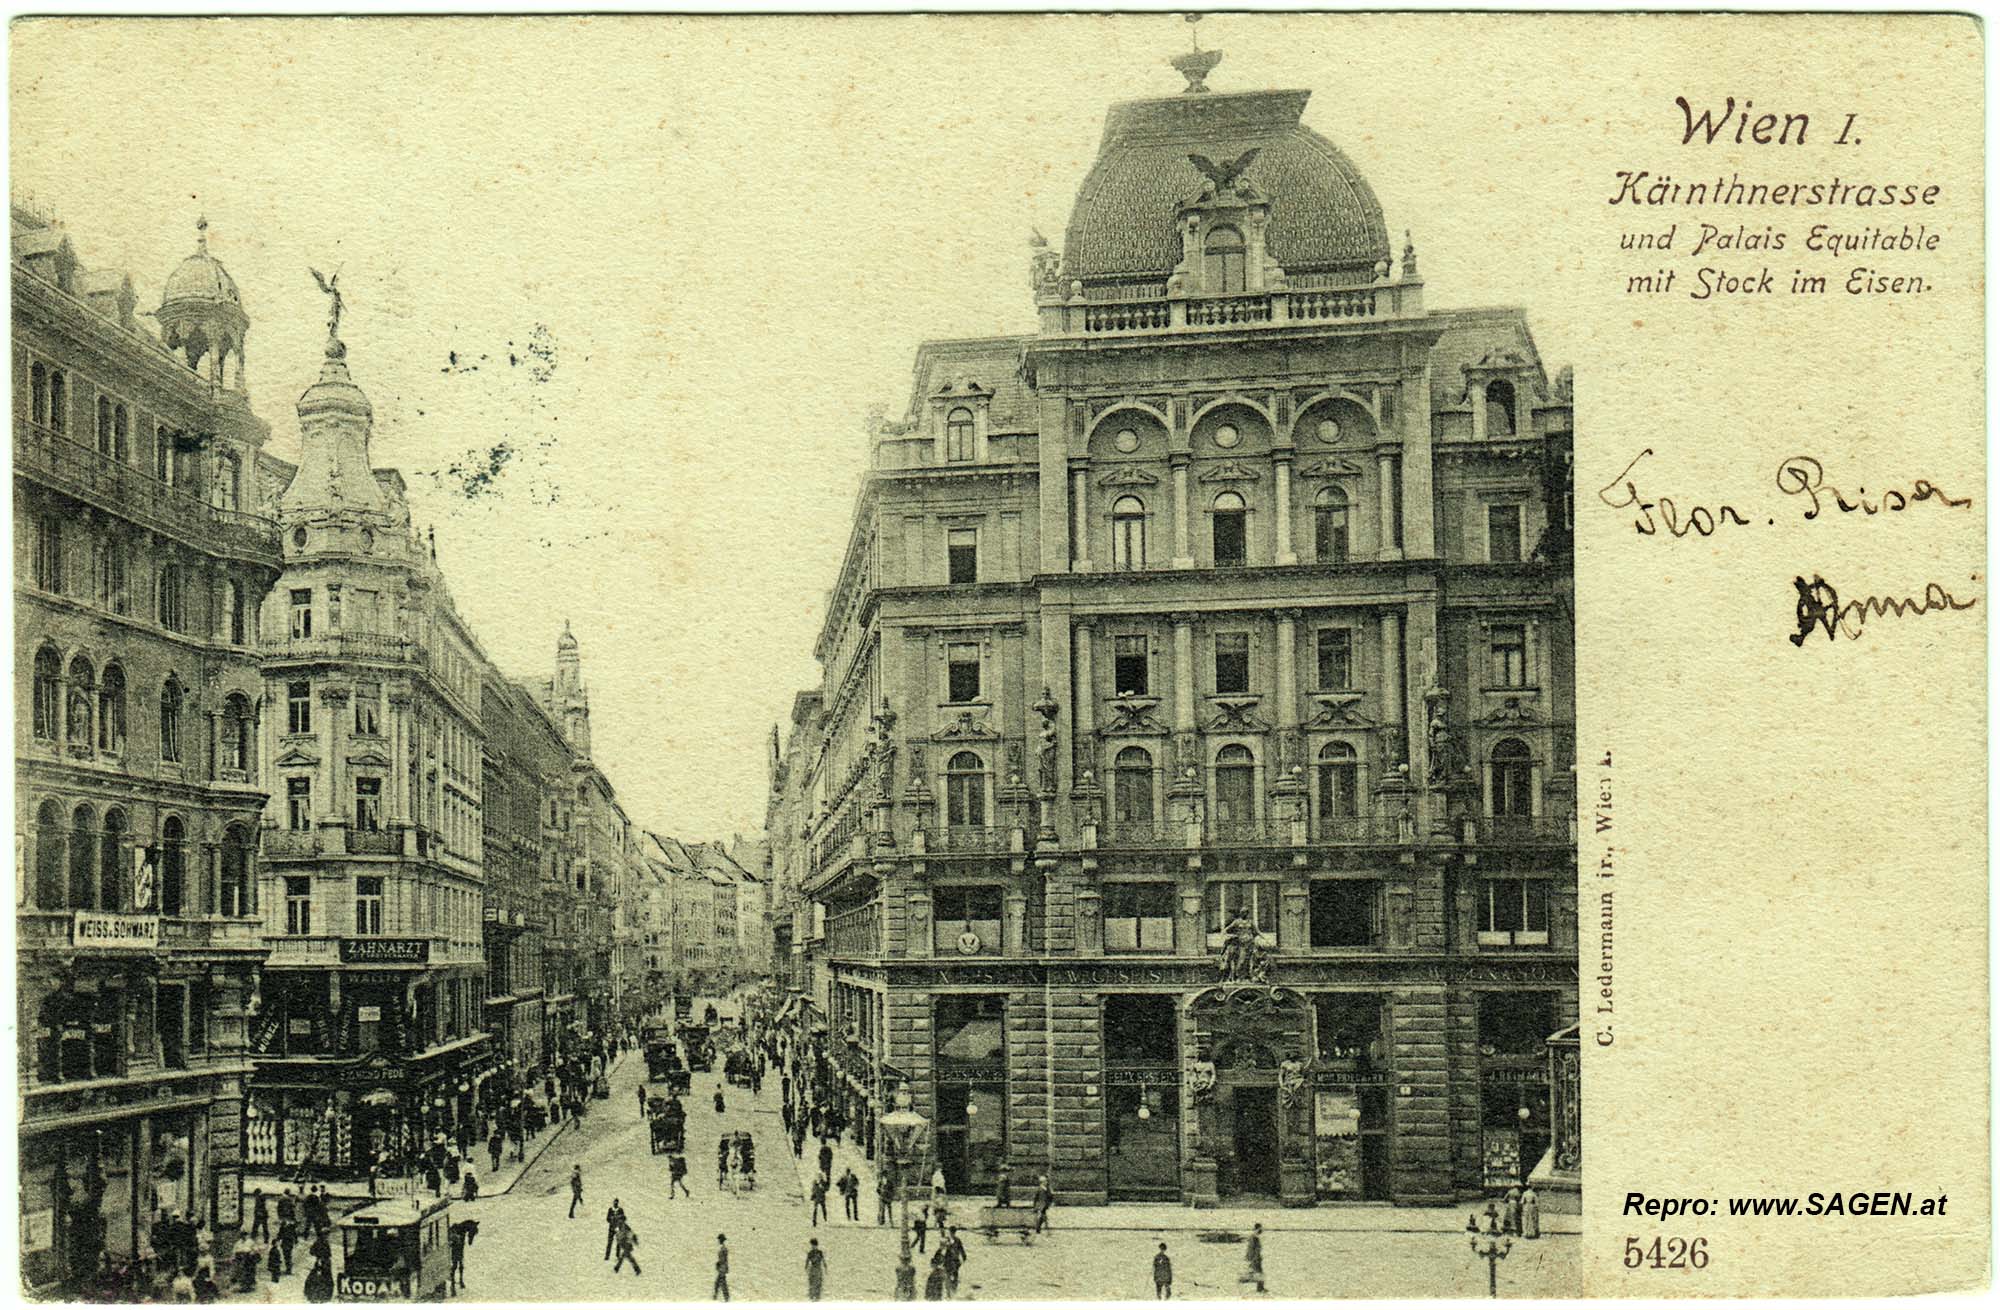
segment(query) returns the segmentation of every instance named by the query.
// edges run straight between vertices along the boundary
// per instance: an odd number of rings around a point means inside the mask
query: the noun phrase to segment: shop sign
[[[428,962],[430,941],[426,938],[343,937],[340,942],[340,959],[342,963],[377,964],[420,964]]]
[[[109,914],[80,911],[74,915],[72,943],[75,947],[100,950],[155,950],[159,943],[159,917],[152,915]]]
[[[377,1023],[381,1021],[381,1006],[362,1005],[357,1007],[357,1021],[361,1023]]]
[[[309,1018],[301,1018],[293,1017],[288,1020],[288,1034],[296,1036],[311,1036],[314,1030],[313,1021]]]
[[[410,1300],[411,1279],[407,1276],[393,1277],[388,1276],[352,1275],[343,1273],[337,1280],[337,1297],[342,1300]]]
[[[214,1176],[216,1192],[215,1199],[215,1226],[224,1228],[241,1226],[242,1175],[234,1169],[217,1171]]]
[[[52,1249],[54,1237],[54,1209],[24,1210],[21,1219],[21,1248],[24,1254]]]

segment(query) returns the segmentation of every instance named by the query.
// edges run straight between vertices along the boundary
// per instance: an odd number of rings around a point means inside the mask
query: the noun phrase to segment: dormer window
[[[1241,231],[1231,225],[1216,226],[1208,233],[1204,245],[1204,288],[1212,293],[1230,294],[1243,292],[1247,285],[1246,248]]]
[[[946,459],[951,462],[970,462],[974,457],[974,416],[971,408],[959,407],[951,410],[947,416],[946,425]]]
[[[1511,384],[1503,380],[1496,380],[1489,383],[1485,390],[1486,422],[1486,435],[1490,438],[1507,438],[1516,435],[1515,410],[1515,391]]]

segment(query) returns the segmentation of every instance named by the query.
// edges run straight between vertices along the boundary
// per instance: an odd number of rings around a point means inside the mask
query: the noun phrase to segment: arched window
[[[1497,817],[1524,818],[1533,814],[1531,754],[1526,744],[1516,738],[1507,738],[1496,744],[1491,753],[1491,813]]]
[[[69,842],[69,908],[89,910],[99,908],[95,900],[97,833],[94,813],[89,805],[78,805],[73,812]]]
[[[45,645],[37,651],[34,664],[33,703],[33,734],[39,740],[56,741],[60,734],[61,715],[60,658],[54,647]]]
[[[1486,422],[1486,435],[1490,438],[1512,437],[1516,433],[1515,410],[1515,392],[1511,384],[1503,380],[1496,380],[1489,383],[1485,390]]]
[[[217,912],[226,917],[242,917],[250,913],[251,897],[250,871],[253,840],[246,826],[235,824],[226,829],[221,854],[221,868]]]
[[[154,469],[157,480],[164,484],[172,485],[175,466],[172,433],[165,424],[157,424],[155,430]]]
[[[1226,837],[1233,827],[1240,833],[1256,820],[1254,759],[1250,750],[1239,744],[1224,746],[1217,754],[1215,768],[1215,816],[1218,834]]]
[[[228,640],[233,645],[241,646],[246,644],[249,627],[247,603],[241,585],[232,578],[225,585],[226,621],[228,625]]]
[[[1321,748],[1317,763],[1317,796],[1319,817],[1323,824],[1356,818],[1359,813],[1359,762],[1355,748],[1350,743],[1332,742]]]
[[[49,422],[50,398],[50,370],[42,362],[31,363],[32,421],[39,426],[47,426]]]
[[[178,762],[182,759],[181,726],[183,695],[180,685],[174,676],[170,675],[162,687],[160,698],[160,754],[163,761]]]
[[[225,452],[219,457],[216,483],[213,502],[221,509],[233,511],[239,508],[241,496],[241,482],[242,470],[240,458],[234,452]]]
[[[61,370],[51,370],[49,377],[49,424],[58,434],[67,433],[67,377]]]
[[[113,457],[114,449],[112,406],[108,397],[100,395],[97,400],[96,413],[96,431],[98,453],[106,458]]]
[[[59,594],[65,591],[66,558],[61,520],[52,513],[44,512],[35,518],[36,541],[34,559],[34,582],[37,587],[48,592]]]
[[[66,742],[73,753],[87,754],[91,751],[94,739],[93,720],[96,688],[93,665],[86,657],[79,655],[73,658],[69,668],[66,698]]]
[[[949,412],[946,422],[946,456],[948,461],[959,462],[972,460],[974,456],[974,416],[970,408],[958,407]]]
[[[952,756],[946,767],[947,821],[951,827],[984,827],[986,820],[986,772],[984,763],[976,753],[965,751]]]
[[[221,727],[221,767],[241,775],[247,780],[251,770],[253,732],[251,702],[242,693],[234,693],[226,699]]]
[[[115,912],[128,908],[123,884],[124,878],[125,849],[123,843],[127,827],[125,815],[121,810],[107,810],[104,818],[99,867],[98,906],[104,911]]]
[[[1135,496],[1124,496],[1115,501],[1112,513],[1112,548],[1114,569],[1135,570],[1144,568],[1146,561],[1146,517],[1143,502]]]
[[[1149,751],[1135,746],[1121,749],[1114,760],[1114,821],[1116,825],[1144,827],[1154,822],[1154,792],[1153,761]]]
[[[1204,289],[1211,293],[1240,293],[1246,289],[1246,250],[1241,232],[1235,227],[1225,225],[1213,228],[1208,234],[1204,246]]]
[[[161,626],[175,632],[186,632],[186,621],[181,570],[179,564],[167,563],[159,567],[156,618]]]
[[[113,406],[113,444],[112,455],[120,463],[129,462],[130,449],[129,442],[130,428],[129,411],[126,405],[120,403]]]
[[[43,801],[37,813],[35,867],[35,903],[40,910],[62,909],[65,904],[65,831],[62,807],[55,799]]]
[[[1235,492],[1223,492],[1216,497],[1212,509],[1212,545],[1213,563],[1219,567],[1241,566],[1246,563],[1247,523],[1247,510],[1243,498]]]
[[[185,830],[181,818],[170,816],[162,823],[159,856],[159,878],[158,901],[162,915],[176,917],[183,913],[186,893],[186,857]]]
[[[1315,559],[1323,563],[1345,563],[1349,555],[1349,502],[1343,490],[1337,486],[1327,486],[1317,494],[1314,509]]]
[[[97,729],[97,742],[99,750],[111,753],[120,753],[124,750],[127,727],[125,678],[120,665],[114,663],[106,666],[98,690]]]

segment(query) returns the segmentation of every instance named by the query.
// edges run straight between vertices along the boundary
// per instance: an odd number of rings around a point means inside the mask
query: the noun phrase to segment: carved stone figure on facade
[[[1441,703],[1433,705],[1427,729],[1427,737],[1429,778],[1432,783],[1441,783],[1450,778],[1452,771],[1450,734],[1443,707]]]
[[[1052,795],[1055,789],[1057,766],[1058,734],[1056,724],[1059,708],[1050,690],[1045,687],[1040,698],[1032,707],[1040,717],[1037,774],[1038,789],[1045,795]]]
[[[1187,1085],[1191,1093],[1198,1099],[1205,1098],[1213,1093],[1217,1083],[1218,1073],[1215,1063],[1208,1060],[1196,1059],[1189,1063],[1187,1073]]]
[[[1287,1107],[1299,1104],[1306,1085],[1306,1068],[1302,1061],[1294,1058],[1281,1061],[1279,1068],[1278,1082],[1283,1102]]]
[[[1221,975],[1225,981],[1264,983],[1268,978],[1268,958],[1258,941],[1255,927],[1247,918],[1239,914],[1228,925],[1225,931],[1225,942],[1220,962]]]

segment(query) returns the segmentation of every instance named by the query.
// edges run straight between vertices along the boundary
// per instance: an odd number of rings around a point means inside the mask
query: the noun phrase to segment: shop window
[[[1481,946],[1545,946],[1549,941],[1547,880],[1494,878],[1485,881],[1480,890],[1477,940]]]
[[[1555,996],[1550,992],[1530,992],[1486,991],[1478,993],[1478,1037],[1482,1056],[1545,1057],[1545,1039],[1556,1031]]]
[[[937,1109],[936,1142],[939,1165],[945,1171],[948,1190],[956,1192],[985,1191],[991,1187],[1006,1153],[1006,1105],[1003,996],[943,996],[935,998],[933,1016]]]
[[[948,761],[946,770],[947,820],[950,827],[984,827],[986,820],[987,775],[983,761],[974,752],[959,752]]]
[[[1220,946],[1225,942],[1228,928],[1240,919],[1255,928],[1260,943],[1270,945],[1276,942],[1279,894],[1277,881],[1256,880],[1252,881],[1215,881],[1208,885],[1206,896],[1206,921],[1209,946]]]
[[[971,461],[974,457],[974,416],[970,408],[958,407],[949,412],[946,422],[946,457],[949,462]]]
[[[1216,633],[1214,657],[1214,689],[1217,694],[1241,694],[1250,691],[1249,651],[1250,647],[1249,634],[1244,632]]]
[[[1247,560],[1247,510],[1243,497],[1233,492],[1223,492],[1213,502],[1211,515],[1212,557],[1216,567],[1236,567],[1245,565]]]
[[[1526,647],[1524,624],[1503,624],[1492,627],[1490,631],[1490,673],[1495,687],[1520,688],[1528,686],[1525,655]]]
[[[1112,552],[1114,569],[1130,571],[1144,569],[1147,560],[1146,537],[1146,512],[1143,502],[1138,497],[1124,496],[1115,501],[1112,512]]]
[[[311,880],[309,876],[289,876],[284,879],[285,893],[285,930],[288,935],[305,936],[312,934],[312,907]]]
[[[1171,952],[1174,948],[1175,887],[1171,882],[1108,883],[1103,888],[1104,950],[1129,952],[1144,951]]]
[[[1148,638],[1142,634],[1123,634],[1114,636],[1114,693],[1120,696],[1143,696],[1149,693],[1149,665]]]
[[[1313,947],[1367,947],[1380,945],[1380,884],[1373,879],[1321,879],[1311,883],[1308,908],[1310,941]]]
[[[1145,828],[1155,822],[1154,791],[1154,762],[1149,752],[1142,747],[1127,747],[1119,751],[1114,762],[1114,797],[1113,817],[1115,826]]]
[[[943,886],[933,890],[934,951],[940,955],[963,954],[998,954],[1001,949],[1001,889],[994,886]]]
[[[952,643],[947,646],[947,698],[950,703],[961,704],[979,702],[981,694],[981,670],[980,649],[977,643]]]
[[[1246,290],[1246,249],[1240,229],[1222,224],[1211,229],[1204,242],[1204,290],[1212,294],[1236,294]]]
[[[978,581],[977,556],[977,534],[974,528],[955,528],[947,530],[948,581],[952,584],[970,584]]]
[[[1321,993],[1313,997],[1317,1053],[1321,1060],[1351,1062],[1358,1068],[1380,1067],[1387,1051],[1387,1012],[1383,999],[1378,993]]]
[[[1487,537],[1489,562],[1519,563],[1522,558],[1522,510],[1518,503],[1488,506],[1488,528]]]
[[[1322,563],[1345,563],[1349,556],[1348,498],[1338,486],[1328,486],[1317,494],[1314,510],[1315,558]]]

